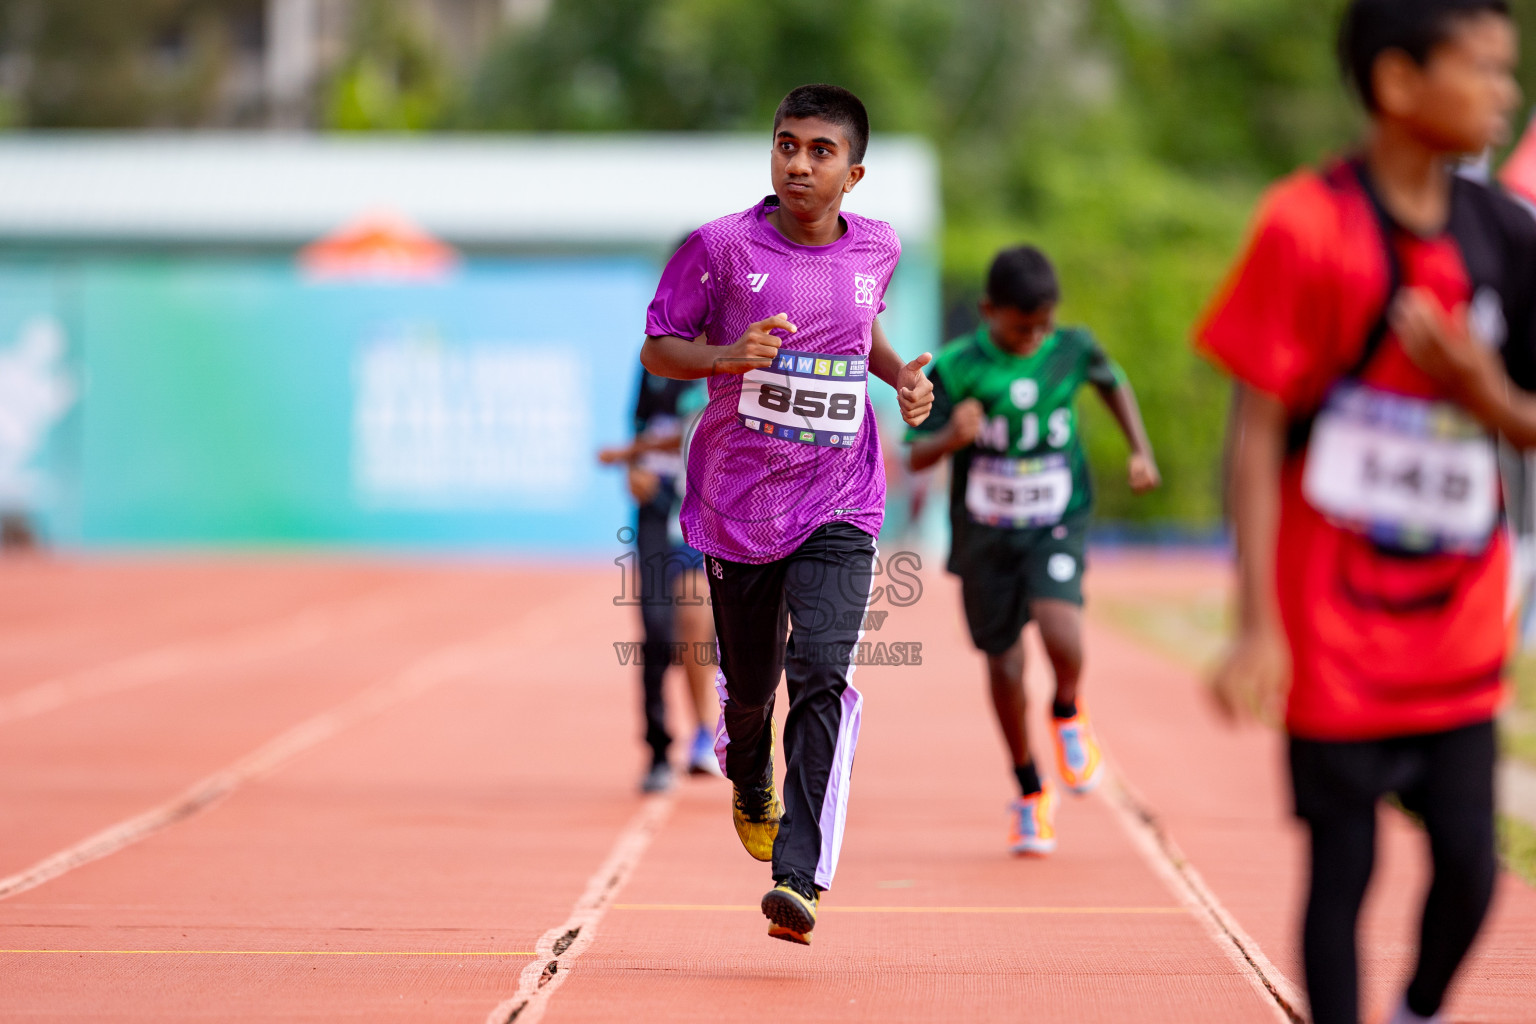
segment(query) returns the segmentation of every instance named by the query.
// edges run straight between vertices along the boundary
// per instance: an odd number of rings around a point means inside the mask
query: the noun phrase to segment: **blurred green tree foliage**
[[[5,91],[0,103],[0,127],[69,128],[194,127],[207,121],[222,101],[221,90],[230,73],[235,51],[260,34],[263,0],[0,0],[0,85]],[[224,120],[236,121],[248,111],[219,111]]]
[[[1106,416],[1090,408],[1086,426],[1106,517],[1208,525],[1219,517],[1218,459],[1227,388],[1188,348],[1189,329],[1240,243],[1248,210],[1265,181],[1349,143],[1355,119],[1332,64],[1335,5],[1297,0],[1033,0],[648,0],[619,6],[597,0],[557,0],[543,23],[508,35],[482,65],[451,120],[464,127],[526,129],[764,129],[783,92],[805,81],[834,80],[864,97],[878,131],[918,132],[931,139],[942,161],[946,220],[944,265],[950,334],[968,328],[984,269],[998,248],[1026,240],[1043,246],[1059,264],[1066,298],[1062,318],[1090,324],[1127,369],[1139,391],[1168,485],[1154,497],[1133,501],[1123,481],[1123,445]]]
[[[441,121],[451,93],[451,84],[442,60],[406,8],[392,0],[358,0],[352,16],[352,31],[346,55],[327,88],[326,120],[329,127],[339,130],[375,130],[408,131],[436,127]]]

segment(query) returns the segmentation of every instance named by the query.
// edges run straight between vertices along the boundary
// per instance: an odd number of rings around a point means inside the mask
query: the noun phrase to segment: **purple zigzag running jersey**
[[[689,443],[681,525],[687,542],[701,551],[731,561],[762,564],[787,556],[819,526],[841,520],[877,536],[883,521],[886,485],[880,441],[866,388],[855,383],[867,367],[875,318],[885,307],[883,296],[900,257],[900,242],[889,224],[844,212],[844,237],[827,246],[802,246],[786,240],[766,218],[778,200],[770,196],[752,209],[708,223],[692,234],[668,263],[647,316],[648,336],[706,337],[710,345],[732,345],[750,325],[784,311],[799,330],[784,340],[784,350],[815,357],[815,376],[787,378],[792,388],[804,384],[811,397],[786,387],[783,402],[795,401],[795,413],[817,408],[817,396],[858,387],[864,414],[853,439],[835,433],[836,422],[817,421],[822,431],[797,429],[811,424],[786,412],[779,425],[739,412],[744,376],[719,373],[708,378],[709,400]]]

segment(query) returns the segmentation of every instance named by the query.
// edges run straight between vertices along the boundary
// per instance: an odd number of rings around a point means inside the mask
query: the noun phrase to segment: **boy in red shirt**
[[[1510,563],[1493,435],[1525,448],[1536,443],[1536,362],[1532,281],[1536,270],[1536,221],[1500,192],[1456,176],[1455,161],[1497,143],[1515,104],[1516,31],[1504,0],[1353,0],[1345,15],[1338,52],[1373,121],[1362,155],[1319,172],[1301,171],[1272,189],[1261,208],[1249,247],[1198,332],[1199,345],[1238,379],[1229,451],[1230,500],[1239,562],[1239,636],[1215,678],[1216,698],[1231,713],[1277,714],[1283,700],[1296,812],[1311,829],[1311,881],[1303,935],[1305,973],[1315,1024],[1356,1024],[1359,1018],[1355,935],[1358,912],[1372,868],[1376,804],[1390,793],[1423,818],[1436,868],[1424,911],[1417,968],[1393,1022],[1436,1021],[1449,983],[1481,926],[1495,879],[1492,778],[1507,640]]]

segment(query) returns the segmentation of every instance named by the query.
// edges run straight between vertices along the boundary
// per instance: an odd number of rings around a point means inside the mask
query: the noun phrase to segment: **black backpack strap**
[[[1358,184],[1368,198],[1375,217],[1388,271],[1388,286],[1384,303],[1368,332],[1360,353],[1355,362],[1341,375],[1340,380],[1357,379],[1363,375],[1379,351],[1390,329],[1390,313],[1397,293],[1403,285],[1403,271],[1395,243],[1395,235],[1400,229],[1383,204],[1362,159],[1358,158],[1337,164],[1325,178],[1336,189],[1346,188],[1351,179]],[[1287,429],[1287,453],[1295,456],[1306,449],[1319,409],[1292,418]]]

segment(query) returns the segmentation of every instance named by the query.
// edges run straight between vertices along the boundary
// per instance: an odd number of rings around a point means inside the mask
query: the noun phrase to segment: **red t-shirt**
[[[1286,726],[1293,735],[1324,740],[1356,740],[1439,731],[1490,719],[1500,706],[1511,621],[1510,544],[1502,528],[1479,554],[1398,555],[1324,518],[1302,495],[1305,452],[1289,455],[1282,473],[1277,562],[1278,601],[1294,660]],[[1342,165],[1328,173],[1300,172],[1273,187],[1263,203],[1248,247],[1197,332],[1197,345],[1244,383],[1278,398],[1297,419],[1316,411],[1331,387],[1354,368],[1387,299],[1391,276],[1380,223],[1369,196],[1351,168]],[[1430,291],[1449,310],[1476,302],[1480,330],[1505,347],[1507,365],[1519,384],[1529,389],[1536,355],[1531,328],[1530,294],[1536,281],[1536,222],[1510,200],[1483,186],[1457,180],[1448,229],[1434,239],[1392,230],[1403,284]],[[1359,378],[1379,390],[1421,398],[1444,399],[1442,389],[1413,364],[1390,331]]]

